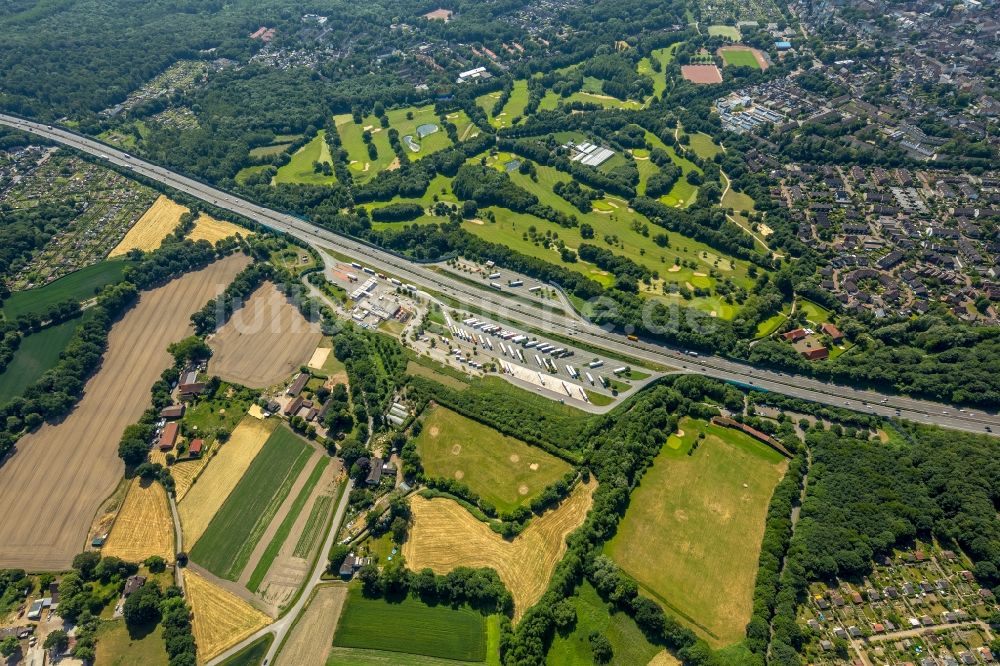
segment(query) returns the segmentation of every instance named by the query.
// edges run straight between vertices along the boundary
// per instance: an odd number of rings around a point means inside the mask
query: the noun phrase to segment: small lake
[[[439,131],[438,125],[429,123],[420,125],[416,128],[417,136],[421,139],[431,134],[435,133]]]

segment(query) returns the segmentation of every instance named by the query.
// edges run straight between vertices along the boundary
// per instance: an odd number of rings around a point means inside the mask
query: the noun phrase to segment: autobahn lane
[[[822,382],[812,378],[765,370],[713,355],[693,357],[681,350],[657,343],[628,340],[625,335],[604,330],[575,315],[571,317],[547,312],[536,312],[499,292],[478,289],[423,265],[411,262],[354,240],[315,226],[294,216],[268,209],[93,140],[59,128],[0,114],[0,123],[36,134],[95,156],[222,208],[246,217],[267,227],[287,233],[314,246],[333,250],[411,283],[430,288],[465,306],[538,331],[569,338],[642,361],[677,367],[716,378],[825,404],[888,417],[897,417],[971,432],[1000,431],[1000,416],[980,412],[970,413],[942,404]]]

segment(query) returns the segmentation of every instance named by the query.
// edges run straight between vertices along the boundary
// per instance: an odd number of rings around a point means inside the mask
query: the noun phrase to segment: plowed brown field
[[[541,598],[547,587],[550,576],[566,549],[565,537],[581,524],[590,508],[596,481],[589,484],[579,484],[559,506],[534,519],[522,533],[512,541],[506,541],[453,500],[441,498],[429,499],[415,495],[411,500],[413,518],[409,538],[402,549],[407,567],[417,571],[428,567],[441,575],[460,566],[494,568],[515,599],[515,619]]]
[[[0,504],[5,514],[0,523],[0,567],[28,568],[33,571],[68,569],[73,556],[83,549],[90,523],[102,501],[112,493],[124,470],[116,450],[123,428],[137,420],[149,403],[149,388],[171,361],[165,347],[191,333],[189,315],[219,293],[250,261],[242,255],[234,255],[141,295],[140,302],[113,326],[100,370],[88,381],[83,398],[66,418],[58,424],[45,424],[37,431],[22,438],[15,453],[0,467]]]
[[[322,337],[318,325],[307,322],[298,311],[272,283],[267,282],[254,292],[243,307],[236,311],[226,324],[208,341],[213,350],[209,371],[223,379],[254,388],[264,388],[280,382],[309,361]]]

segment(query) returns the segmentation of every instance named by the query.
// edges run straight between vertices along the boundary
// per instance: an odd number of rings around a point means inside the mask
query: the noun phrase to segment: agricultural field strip
[[[131,228],[108,256],[112,258],[122,255],[133,249],[138,249],[144,251],[151,251],[157,249],[165,238],[179,223],[181,215],[189,211],[186,207],[171,200],[164,195],[160,195],[156,200]]]
[[[222,578],[238,580],[253,551],[287,496],[309,458],[316,454],[315,450],[283,428],[279,428],[253,462],[190,551],[192,559]]]
[[[229,647],[245,639],[271,622],[269,617],[232,593],[215,585],[188,569],[184,573],[187,598],[193,612],[192,627],[198,647],[199,662],[204,663],[223,652]]]
[[[447,605],[429,606],[414,598],[407,598],[398,603],[391,603],[383,599],[366,599],[359,588],[352,586],[348,593],[348,598],[337,627],[333,642],[334,646],[373,649],[467,661],[481,661],[485,659],[486,636],[485,619],[479,612],[467,607],[453,608]]]
[[[136,421],[149,404],[149,387],[172,362],[166,346],[190,333],[189,314],[221,291],[250,262],[242,255],[233,255],[141,295],[139,302],[113,326],[100,370],[86,383],[84,396],[70,414],[58,424],[47,424],[20,439],[17,452],[0,469],[0,503],[9,513],[0,526],[0,566],[28,568],[34,570],[60,570],[67,567],[84,542],[93,516],[104,499],[109,496],[121,477],[122,464],[117,455],[117,443],[126,426]]]
[[[141,562],[151,556],[156,555],[169,562],[173,560],[175,554],[174,543],[174,527],[166,493],[162,485],[157,482],[135,478],[131,484],[123,505],[119,511],[111,531],[102,549],[102,556],[116,556],[128,562]]]
[[[276,666],[299,666],[311,664],[324,664],[332,646],[333,639],[348,593],[347,586],[342,584],[317,586],[304,610],[297,619],[275,661]]]
[[[288,538],[305,505],[312,495],[321,476],[329,463],[329,458],[319,457],[301,488],[294,498],[284,517],[264,551],[256,561],[256,565],[248,577],[249,568],[245,569],[239,582],[244,583],[243,578],[249,578],[244,584],[253,592],[257,592],[260,584],[264,579],[274,560]]]
[[[295,545],[293,552],[293,557],[307,558],[319,541],[322,533],[320,528],[326,524],[330,511],[333,507],[334,497],[330,495],[322,495],[316,498],[301,534]]]
[[[232,492],[278,425],[277,420],[262,421],[247,415],[233,431],[228,442],[218,451],[178,505],[185,543],[190,545],[198,541],[212,519]]]

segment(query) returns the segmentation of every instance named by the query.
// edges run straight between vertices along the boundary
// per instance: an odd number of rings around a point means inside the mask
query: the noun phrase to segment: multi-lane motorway
[[[979,410],[967,411],[942,404],[895,395],[888,395],[762,369],[716,356],[705,355],[695,358],[678,349],[652,342],[629,340],[624,333],[608,332],[576,315],[542,313],[505,293],[482,290],[423,265],[411,262],[354,240],[317,227],[293,216],[268,209],[98,142],[60,128],[0,114],[0,124],[23,130],[87,153],[266,226],[293,236],[314,246],[339,252],[375,269],[395,276],[404,281],[436,291],[465,306],[488,312],[537,331],[572,338],[578,342],[647,362],[681,368],[708,376],[821,403],[889,417],[895,417],[973,432],[1000,432],[1000,416]]]

